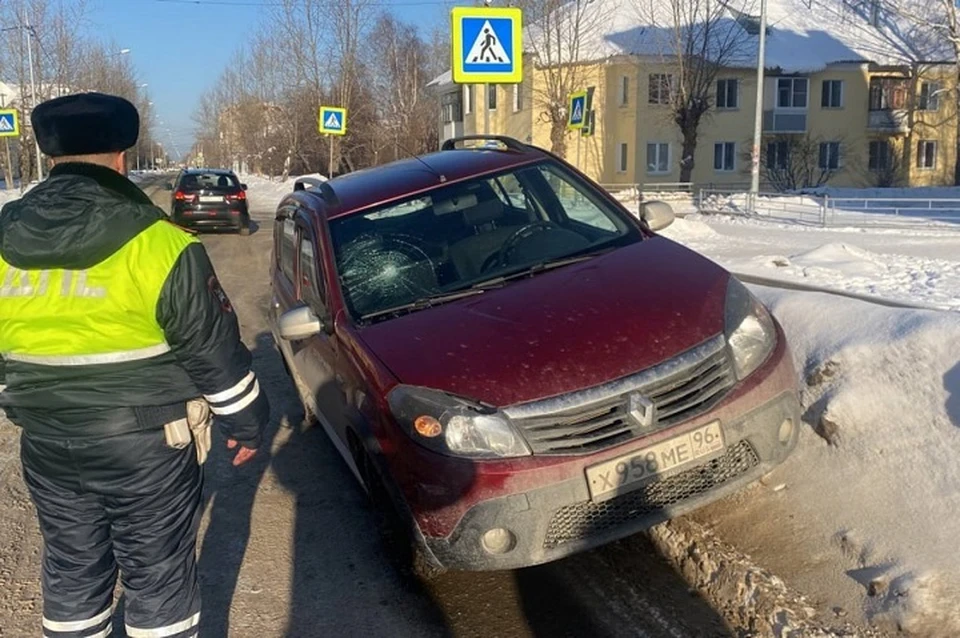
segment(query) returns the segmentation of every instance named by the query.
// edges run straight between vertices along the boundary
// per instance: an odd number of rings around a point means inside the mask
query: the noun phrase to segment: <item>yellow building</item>
[[[769,21],[763,97],[761,163],[762,189],[785,189],[820,185],[860,187],[872,186],[953,185],[957,156],[957,70],[943,42],[925,51],[905,41],[892,16],[884,16],[875,0],[865,0],[859,10],[851,0],[768,0]],[[579,90],[590,90],[595,125],[592,136],[583,137],[576,131],[567,131],[565,158],[602,184],[677,184],[682,178],[683,138],[673,115],[681,79],[678,58],[645,35],[615,45],[621,33],[645,34],[657,31],[634,14],[613,11],[608,27],[577,45],[586,52],[577,59]],[[728,56],[708,86],[709,107],[698,127],[690,181],[694,187],[745,188],[750,180],[756,94],[756,18],[730,9],[729,28],[743,30],[737,37],[740,56]],[[551,125],[547,117],[550,81],[558,68],[537,57],[535,43],[525,59],[524,85],[454,85],[447,74],[431,83],[446,105],[440,139],[475,133],[504,134],[551,149]],[[600,12],[611,0],[595,0],[586,6]],[[664,0],[662,4],[670,14],[672,4],[685,0]]]

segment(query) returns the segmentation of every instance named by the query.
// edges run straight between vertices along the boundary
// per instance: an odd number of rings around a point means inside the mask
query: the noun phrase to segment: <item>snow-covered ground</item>
[[[814,285],[846,292],[885,297],[898,301],[960,311],[960,227],[955,230],[825,229],[797,224],[776,223],[733,216],[695,214],[676,221],[661,233],[690,247],[736,272]]]
[[[310,174],[301,176],[292,176],[284,180],[278,177],[267,177],[256,175],[241,175],[237,176],[248,186],[248,201],[251,211],[262,212],[274,211],[283,197],[292,192],[296,180],[305,177],[326,180],[325,176],[318,174]]]
[[[759,487],[738,496],[734,507],[729,501],[707,509],[702,515],[721,535],[741,545],[754,559],[840,614],[863,615],[874,622],[922,636],[960,636],[960,553],[956,550],[960,526],[960,315],[950,312],[892,309],[821,293],[795,292],[753,287],[783,325],[801,376],[805,422],[797,452]]]

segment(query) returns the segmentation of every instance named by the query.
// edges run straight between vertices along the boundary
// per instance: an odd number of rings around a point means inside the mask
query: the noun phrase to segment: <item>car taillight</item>
[[[174,195],[175,199],[179,201],[192,201],[195,199],[195,195],[189,195],[181,191],[176,191]]]
[[[233,195],[227,195],[227,200],[238,201],[246,200],[246,194],[243,190],[237,194]]]

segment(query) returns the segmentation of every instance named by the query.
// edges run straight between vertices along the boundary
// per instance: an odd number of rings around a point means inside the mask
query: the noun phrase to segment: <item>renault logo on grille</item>
[[[656,406],[651,400],[639,393],[632,393],[628,395],[627,406],[627,413],[629,418],[637,425],[645,429],[652,427],[656,420]]]

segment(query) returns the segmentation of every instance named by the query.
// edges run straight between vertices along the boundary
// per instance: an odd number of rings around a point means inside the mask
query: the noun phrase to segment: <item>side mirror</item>
[[[327,330],[328,327],[324,323],[309,306],[300,306],[287,311],[280,316],[278,324],[280,336],[286,340],[296,340],[308,338]]]
[[[243,191],[247,191],[248,187],[247,184],[241,184],[240,186]]]
[[[668,203],[657,200],[640,203],[640,214],[642,219],[646,221],[651,230],[655,232],[663,229],[671,225],[675,219],[675,215],[672,208]]]

